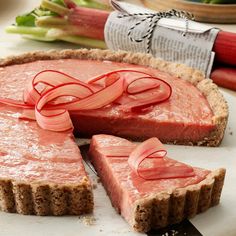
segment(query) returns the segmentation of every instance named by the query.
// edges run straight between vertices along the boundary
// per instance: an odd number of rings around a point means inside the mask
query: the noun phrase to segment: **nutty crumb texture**
[[[171,236],[174,236],[179,234],[179,232],[175,230],[172,230],[171,233],[172,233]]]
[[[227,130],[228,130],[229,135],[231,135],[232,137],[233,133],[233,132],[230,126],[229,126]]]
[[[95,183],[93,183],[92,187],[94,188],[92,189],[97,189],[97,184]]]
[[[159,229],[167,227],[169,225],[173,225],[178,224],[186,219],[194,217],[197,214],[205,211],[209,208],[218,204],[219,204],[221,193],[223,186],[225,175],[226,170],[222,168],[211,172],[204,180],[199,183],[195,185],[191,185],[184,188],[180,188],[170,193],[159,193],[156,195],[150,196],[136,202],[136,204],[133,219],[134,224],[132,225],[135,231],[142,232],[147,232],[152,229]],[[171,235],[171,231],[169,231],[170,236]],[[164,236],[166,232],[163,232]]]
[[[179,232],[175,230],[171,230],[171,232],[167,232],[161,235],[164,236],[174,236],[179,235]]]
[[[78,218],[82,221],[83,224],[87,226],[91,226],[96,224],[96,218],[95,217],[90,215],[85,215],[87,216],[82,216]]]
[[[92,213],[94,207],[93,196],[92,190],[90,184],[85,177],[85,181],[74,185],[67,184],[58,186],[58,185],[43,183],[30,183],[18,182],[10,180],[5,180],[0,178],[0,210],[7,212],[16,212],[21,214],[30,215],[34,214],[37,215],[78,215]]]

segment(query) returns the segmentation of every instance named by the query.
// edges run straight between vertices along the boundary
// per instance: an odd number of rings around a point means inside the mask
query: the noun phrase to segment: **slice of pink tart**
[[[30,53],[19,56],[8,58],[0,61],[0,84],[1,88],[0,97],[22,101],[23,93],[26,87],[36,74],[44,70],[56,70],[62,72],[79,80],[85,82],[95,76],[115,70],[132,68],[138,71],[142,71],[151,74],[167,83],[171,86],[172,93],[169,99],[163,102],[156,104],[141,112],[127,112],[120,108],[120,104],[114,102],[98,109],[86,110],[76,109],[69,111],[74,127],[75,134],[88,136],[101,133],[111,134],[130,138],[136,140],[142,140],[147,138],[157,136],[163,143],[173,143],[193,145],[197,145],[218,146],[223,138],[228,116],[228,110],[226,102],[216,86],[209,79],[205,79],[200,72],[180,64],[171,63],[152,58],[150,55],[138,54],[134,54],[126,52],[114,52],[106,50],[72,50]],[[132,73],[128,73],[128,77],[132,77]]]
[[[223,185],[225,173],[225,169],[220,169],[212,171],[186,165],[169,158],[161,156],[154,158],[150,158],[156,151],[154,146],[148,148],[148,142],[153,142],[152,138],[140,145],[135,144],[125,139],[109,135],[94,135],[91,141],[89,153],[92,163],[97,171],[114,207],[128,222],[136,231],[146,232],[152,228],[159,228],[182,221],[183,219],[193,217],[198,213],[206,210],[210,207],[219,203],[221,192]],[[147,157],[142,169],[139,170],[143,160],[143,155]],[[159,152],[163,152],[164,148],[160,145]]]
[[[58,133],[41,129],[35,121],[24,121],[17,118],[23,112],[19,109],[14,109],[0,105],[0,125],[1,129],[0,136],[0,210],[8,212],[15,212],[23,214],[50,215],[63,215],[67,214],[74,215],[93,212],[93,197],[91,184],[85,171],[82,161],[82,157],[71,132],[64,132]]]

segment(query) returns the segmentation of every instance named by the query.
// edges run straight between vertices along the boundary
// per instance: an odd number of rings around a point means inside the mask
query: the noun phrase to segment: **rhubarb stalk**
[[[79,44],[83,46],[105,48],[106,46],[104,39],[104,30],[105,24],[110,13],[109,9],[106,4],[99,3],[93,0],[67,0],[61,1],[62,5],[49,0],[42,0],[41,7],[36,9],[30,13],[16,18],[16,25],[14,26],[7,27],[6,31],[9,33],[18,33],[34,39],[46,41],[61,40]],[[216,54],[216,61],[229,65],[236,66],[236,34],[228,32],[220,31],[217,36],[214,45],[213,50]],[[57,29],[60,34],[53,33]],[[93,39],[92,41],[88,39]]]
[[[64,1],[60,0],[54,1],[46,0],[42,0],[40,7],[33,10],[32,12],[16,17],[16,24],[6,28],[6,32],[20,34],[27,38],[44,41],[53,41],[60,40],[78,44],[82,46],[91,47],[106,48],[106,46],[103,33],[104,25],[110,12],[109,13],[110,8],[106,4],[100,3],[94,0],[82,0],[84,1],[76,0],[72,1],[68,0]],[[80,5],[88,7],[87,8],[79,7]],[[91,9],[95,7],[100,9]]]
[[[214,44],[213,51],[215,51],[216,55],[216,59],[218,62],[234,66],[236,66],[236,33],[220,31],[217,36]]]
[[[215,69],[213,69],[213,70],[210,77],[214,82],[215,83],[220,86],[226,88],[236,91],[236,70],[235,68],[225,67],[219,67]]]

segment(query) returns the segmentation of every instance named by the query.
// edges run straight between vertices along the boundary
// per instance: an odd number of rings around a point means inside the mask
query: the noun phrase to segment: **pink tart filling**
[[[142,139],[149,137],[156,136],[165,142],[178,140],[195,141],[201,140],[214,130],[215,126],[212,121],[213,115],[212,111],[206,99],[196,87],[181,79],[170,76],[167,74],[154,69],[129,64],[106,61],[83,60],[73,59],[38,61],[24,64],[5,67],[0,69],[0,79],[1,97],[22,101],[23,93],[26,86],[38,72],[49,69],[63,72],[80,80],[86,82],[92,77],[115,70],[133,68],[149,73],[167,82],[172,87],[172,95],[168,100],[154,106],[144,112],[139,113],[131,112],[126,112],[121,109],[119,104],[115,104],[91,111],[74,111],[70,113],[76,133],[83,135],[90,135],[103,132],[104,133],[114,134],[127,137],[135,138],[139,137]]]
[[[205,179],[205,177],[211,172],[200,168],[188,167],[192,173],[188,177],[188,173],[182,177],[174,177],[169,176],[158,179],[148,180],[142,177],[133,171],[128,162],[128,156],[126,156],[128,152],[123,155],[126,155],[122,157],[114,156],[108,156],[107,153],[108,148],[113,149],[128,150],[130,147],[130,155],[133,148],[134,150],[134,144],[125,139],[109,135],[95,135],[92,139],[89,153],[93,164],[97,170],[108,193],[114,206],[123,216],[128,222],[132,222],[131,215],[137,201],[161,192],[170,192],[176,189],[196,184]],[[158,163],[155,164],[158,168]],[[180,163],[179,166],[184,165]],[[149,167],[145,168],[148,170]]]
[[[83,180],[87,175],[84,168],[79,150],[70,132],[57,133],[41,129],[35,122],[24,121],[17,118],[20,114],[21,110],[7,108],[1,105],[0,108],[0,126],[1,130],[0,135],[0,179],[8,179],[25,182],[63,184],[77,184],[83,181]]]

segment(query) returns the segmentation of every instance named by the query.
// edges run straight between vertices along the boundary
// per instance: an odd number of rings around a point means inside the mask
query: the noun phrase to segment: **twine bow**
[[[159,20],[162,18],[168,18],[175,17],[185,19],[186,24],[185,25],[185,31],[183,34],[184,37],[186,35],[189,29],[189,20],[194,20],[194,18],[193,14],[189,13],[189,12],[172,9],[172,10],[154,13],[134,13],[136,14],[123,13],[120,15],[118,15],[118,18],[122,18],[131,17],[142,18],[136,22],[129,30],[128,32],[128,36],[132,43],[133,42],[140,43],[147,39],[146,44],[146,53],[150,53],[151,46],[151,42],[153,35],[155,29],[157,25]],[[135,38],[133,37],[133,33],[135,29],[136,28],[144,22],[149,22],[148,28],[141,38]]]

